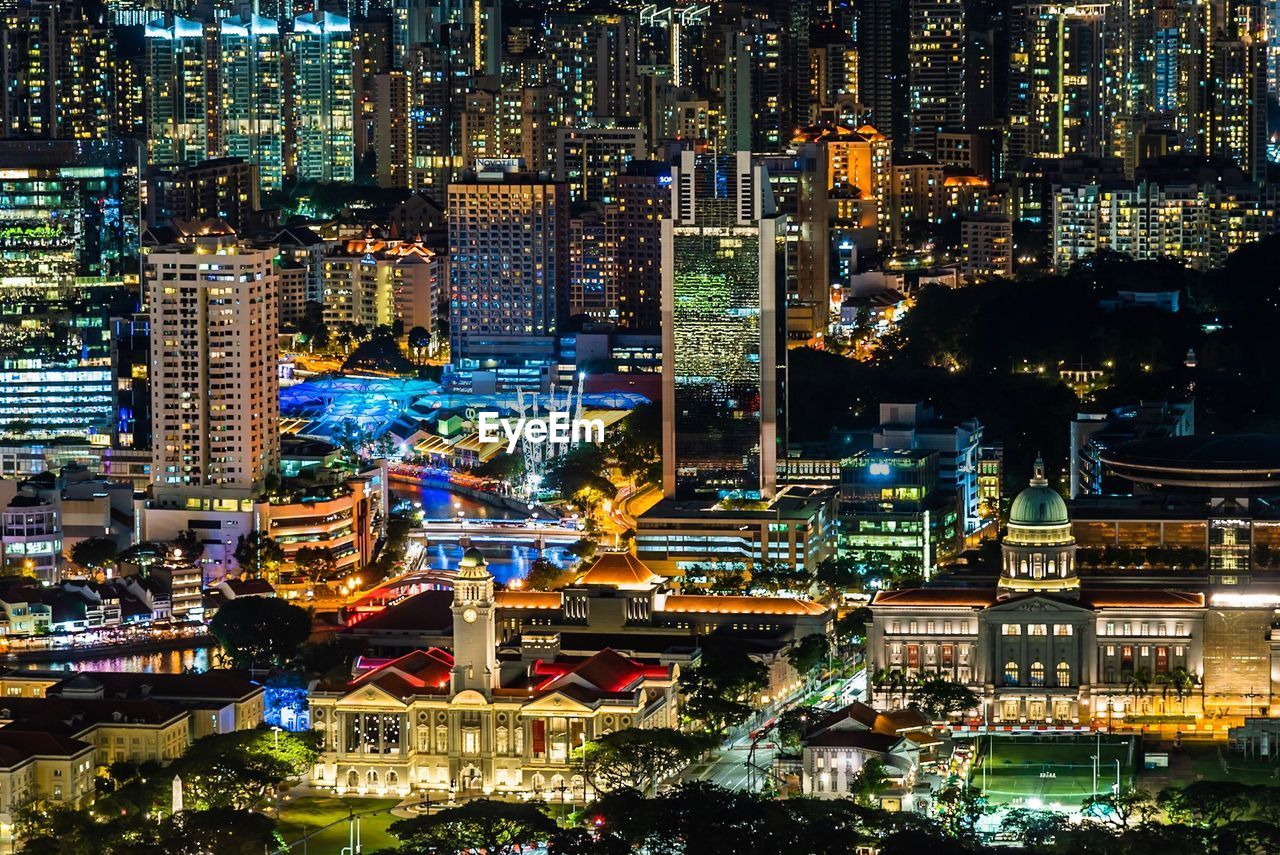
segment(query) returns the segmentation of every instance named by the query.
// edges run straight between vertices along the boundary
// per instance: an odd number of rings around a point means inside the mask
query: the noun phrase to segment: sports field
[[[1121,785],[1127,788],[1131,785],[1134,772],[1133,742],[1128,738],[1083,736],[1079,737],[984,736],[976,741],[976,759],[970,769],[969,784],[985,792],[992,803],[1033,807],[1057,805],[1069,809],[1078,807],[1081,801],[1093,793],[1110,793],[1116,781],[1118,760]],[[1101,755],[1096,767],[1096,790],[1094,754]]]

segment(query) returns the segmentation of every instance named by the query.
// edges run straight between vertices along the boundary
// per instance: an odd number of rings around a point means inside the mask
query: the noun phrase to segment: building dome
[[[1067,506],[1059,493],[1045,483],[1039,485],[1034,478],[1032,484],[1020,492],[1014,499],[1010,507],[1009,524],[1028,526],[1061,525],[1070,523]]]
[[[487,562],[480,550],[474,547],[468,547],[459,562],[458,576],[464,578],[477,578],[488,577]]]
[[[1018,494],[1011,505],[1007,531],[1002,543],[1000,591],[1005,594],[1039,591],[1062,593],[1077,590],[1079,584],[1074,565],[1076,547],[1066,504],[1060,495],[1048,485],[1043,459],[1037,459],[1034,474],[1028,487]]]

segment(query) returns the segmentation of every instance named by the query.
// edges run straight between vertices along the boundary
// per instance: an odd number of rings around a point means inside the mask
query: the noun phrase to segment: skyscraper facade
[[[769,499],[775,493],[777,464],[785,437],[785,218],[777,214],[766,169],[753,162],[749,152],[739,152],[728,165],[685,150],[673,175],[671,216],[663,222],[663,286],[661,303],[663,348],[663,488],[668,496],[715,494]]]
[[[911,147],[918,151],[935,154],[937,134],[946,128],[961,128],[965,123],[967,51],[965,4],[962,0],[910,0],[910,29],[908,45]]]
[[[151,331],[151,372],[153,443],[151,480],[156,497],[168,494],[231,499],[251,499],[261,491],[268,475],[279,468],[279,384],[276,366],[277,290],[273,248],[258,249],[214,237],[189,245],[164,247],[148,253],[144,267]]]
[[[1105,25],[1108,9],[1106,4],[1080,4],[1028,3],[1014,8],[1011,28],[1009,153],[1011,158],[1102,154],[1107,144]]]
[[[567,186],[525,173],[483,172],[449,186],[447,200],[450,296],[450,336],[454,364],[464,368],[490,368],[502,365],[544,365],[554,358],[556,336],[567,313],[569,229],[569,200]]]
[[[111,29],[91,19],[80,5],[46,0],[31,0],[25,3],[7,4],[0,13],[0,137],[101,140],[106,138],[112,125],[113,99],[113,74],[116,43]]]
[[[345,17],[328,12],[315,12],[302,15],[295,20],[293,37],[290,41],[293,71],[296,174],[302,181],[349,182],[354,180],[355,154],[354,123],[354,67],[351,22]]]
[[[261,187],[269,191],[282,188],[284,175],[284,139],[283,60],[279,24],[274,20],[255,15],[248,18],[232,17],[221,21],[218,73],[219,87],[220,147],[225,156],[241,158],[257,166]]]
[[[149,163],[162,165],[187,164],[206,159],[210,153],[209,103],[207,65],[209,60],[204,29],[202,23],[177,16],[170,25],[159,19],[145,27],[147,59],[147,134]]]
[[[907,40],[901,37],[908,26],[907,0],[866,0],[862,7],[857,30],[859,99],[868,110],[870,123],[890,139],[895,151],[903,150],[909,138],[909,102]]]

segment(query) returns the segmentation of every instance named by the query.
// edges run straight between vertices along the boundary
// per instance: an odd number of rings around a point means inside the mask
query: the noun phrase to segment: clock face
[[[476,621],[478,617],[478,612],[473,608],[469,607],[463,610],[462,617],[468,623],[472,623]]]

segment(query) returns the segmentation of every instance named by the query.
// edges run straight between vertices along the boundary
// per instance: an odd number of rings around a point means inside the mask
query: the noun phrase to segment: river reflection
[[[15,665],[19,669],[32,670],[97,671],[131,673],[180,673],[191,670],[202,672],[215,665],[216,652],[211,648],[193,648],[195,649],[174,650],[103,657],[71,659],[50,662],[28,662]]]
[[[439,487],[419,486],[402,482],[393,482],[390,492],[393,507],[404,501],[421,508],[426,519],[454,519],[460,510],[467,519],[510,519],[521,518],[521,514],[496,505],[492,505]]]

